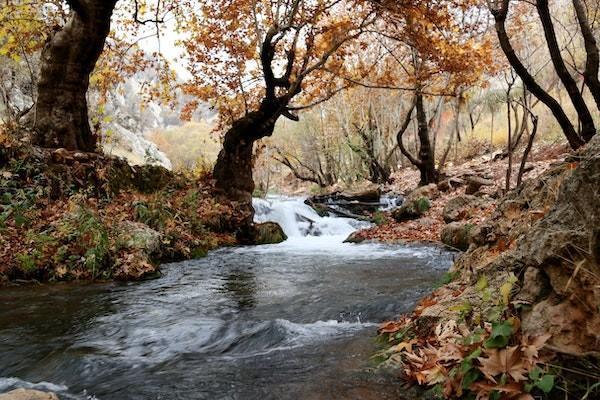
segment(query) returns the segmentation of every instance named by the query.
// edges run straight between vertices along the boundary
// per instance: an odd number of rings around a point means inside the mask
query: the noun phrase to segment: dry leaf
[[[515,382],[523,381],[527,379],[524,374],[528,372],[524,364],[523,356],[518,346],[514,346],[501,350],[491,349],[485,351],[487,358],[479,357],[478,359],[481,364],[480,370],[487,378],[493,382],[496,382],[495,376],[502,374],[508,374]]]

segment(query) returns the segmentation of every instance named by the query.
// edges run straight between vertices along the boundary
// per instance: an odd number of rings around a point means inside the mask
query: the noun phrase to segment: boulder
[[[129,221],[126,221],[119,224],[118,229],[117,242],[120,243],[123,249],[115,261],[112,274],[115,279],[124,281],[146,279],[150,277],[155,277],[160,275],[159,269],[154,261],[161,256],[162,234],[142,223]]]
[[[36,390],[27,389],[19,388],[11,391],[0,395],[0,400],[59,400],[58,396],[54,393],[44,392]]]
[[[478,207],[482,205],[482,200],[479,198],[472,195],[459,195],[449,200],[446,204],[443,210],[442,215],[445,222],[447,223],[459,221],[468,217],[470,210],[474,208]]]
[[[139,222],[125,221],[119,225],[118,229],[119,229],[118,239],[126,248],[134,250],[141,250],[150,255],[157,255],[160,253],[162,237],[161,233],[160,233],[144,224]]]
[[[477,176],[470,176],[466,178],[467,184],[465,190],[466,195],[471,195],[477,193],[482,186],[492,186],[496,183],[492,180]]]
[[[463,179],[455,177],[450,177],[450,178],[443,180],[442,181],[438,183],[437,187],[439,191],[444,192],[448,192],[453,190],[461,186],[465,183]]]
[[[392,211],[391,216],[398,222],[402,222],[417,219],[421,217],[431,206],[430,200],[426,197],[422,197],[415,200],[408,200],[404,202],[402,206]]]
[[[266,223],[255,224],[255,232],[254,243],[259,245],[264,244],[276,244],[285,241],[287,237],[280,225],[274,222],[264,222]]]
[[[440,195],[440,193],[437,184],[431,184],[422,186],[415,189],[409,193],[406,199],[407,202],[413,201],[422,198],[426,198],[431,201],[437,199]]]
[[[444,227],[441,232],[441,242],[452,248],[463,251],[467,251],[472,241],[472,235],[475,230],[475,224],[466,224],[458,222],[452,222]]]
[[[360,231],[356,231],[351,234],[350,234],[346,240],[344,240],[344,243],[360,243],[364,241],[365,239],[360,233]]]

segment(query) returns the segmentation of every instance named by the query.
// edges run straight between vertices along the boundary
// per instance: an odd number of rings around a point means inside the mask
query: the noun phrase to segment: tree
[[[68,0],[67,3],[72,10],[68,22],[52,36],[42,51],[42,62],[38,87],[38,94],[35,110],[34,132],[36,132],[34,142],[43,147],[63,147],[71,150],[96,151],[97,139],[90,128],[86,95],[88,90],[90,76],[103,50],[106,39],[110,31],[110,20],[117,0]]]
[[[369,87],[394,88],[414,92],[414,107],[416,113],[419,147],[417,156],[412,155],[402,143],[403,136],[409,123],[402,124],[398,133],[398,144],[402,153],[421,173],[421,185],[438,182],[440,174],[435,164],[435,145],[438,140],[435,136],[432,144],[426,107],[426,97],[450,97],[463,92],[465,88],[478,83],[482,75],[487,71],[492,71],[494,64],[491,59],[491,43],[482,30],[483,23],[477,1],[465,1],[458,9],[453,2],[441,0],[426,2],[382,2],[384,19],[378,28],[379,40],[383,44],[387,52],[383,55],[387,65],[396,65],[378,76],[376,82],[368,83]]]
[[[588,87],[595,101],[598,111],[600,111],[600,85],[599,74],[600,54],[595,37],[590,25],[585,7],[581,0],[573,0],[573,4],[582,35],[586,52],[586,64],[584,72],[584,82]]]
[[[155,26],[157,36],[159,23],[163,21],[165,13],[177,10],[176,2],[160,1],[153,7],[148,6],[151,0],[135,0],[131,2],[121,2],[115,22],[117,28],[111,32],[111,18],[116,10],[117,0],[34,0],[30,1],[9,1],[0,12],[0,57],[7,57],[20,66],[24,64],[29,74],[28,80],[32,88],[31,107],[15,112],[19,123],[31,125],[34,129],[33,142],[44,147],[64,147],[71,150],[96,151],[98,128],[93,133],[88,120],[88,89],[93,89],[101,103],[108,92],[128,77],[146,68],[157,67],[159,80],[163,85],[170,72],[158,53],[150,57],[137,44],[136,34],[140,26],[151,23]],[[155,85],[145,85],[146,92],[155,91]],[[3,102],[8,104],[6,97],[3,90]],[[23,119],[29,109],[33,110]],[[13,73],[19,69],[13,66]]]
[[[495,21],[495,28],[501,48],[510,64],[530,92],[550,109],[559,124],[571,147],[576,149],[583,145],[596,132],[592,132],[593,120],[591,124],[586,114],[587,106],[583,108],[577,108],[577,104],[581,105],[579,99],[580,93],[573,94],[570,75],[562,68],[564,64],[561,57],[559,48],[557,54],[556,39],[553,29],[548,21],[549,17],[545,0],[538,2],[538,13],[541,17],[544,30],[554,67],[567,89],[580,117],[584,117],[581,122],[586,127],[582,130],[583,135],[579,135],[560,103],[548,91],[543,89],[521,61],[512,44],[506,28],[506,22],[509,12],[510,0],[488,0],[488,5]]]
[[[323,1],[301,0],[274,2],[263,0],[229,0],[222,4],[201,0],[199,10],[191,9],[186,26],[191,35],[184,43],[190,56],[190,69],[195,79],[187,88],[188,92],[213,103],[220,112],[223,127],[228,126],[224,135],[223,147],[218,157],[213,173],[217,189],[228,198],[249,205],[254,187],[252,174],[254,145],[256,141],[272,135],[277,120],[282,116],[292,120],[298,119],[293,111],[324,101],[345,86],[336,76],[343,69],[349,43],[358,39],[376,18],[374,13],[356,1],[327,0]],[[350,7],[355,11],[350,15],[347,11]],[[299,100],[298,104],[292,104],[293,100]]]

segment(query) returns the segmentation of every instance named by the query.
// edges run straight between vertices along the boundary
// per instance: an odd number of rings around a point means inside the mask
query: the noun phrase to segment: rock
[[[466,178],[467,182],[467,185],[464,192],[468,195],[476,194],[482,186],[492,186],[496,183],[492,180],[477,176],[470,176]]]
[[[600,184],[600,136],[596,135],[585,147],[572,155],[573,164],[560,163],[550,168],[536,179],[525,182],[521,188],[508,192],[488,221],[486,244],[480,247],[473,246],[457,260],[453,269],[461,273],[464,279],[475,278],[472,271],[477,271],[478,277],[485,273],[491,288],[500,287],[506,280],[507,273],[512,273],[519,278],[515,300],[523,301],[532,305],[521,312],[521,329],[525,335],[551,334],[547,347],[557,352],[577,356],[591,356],[600,357],[600,314],[598,310],[600,303],[600,288],[597,283],[600,270],[595,249],[598,245],[598,227],[600,223],[600,202],[597,197]],[[463,294],[456,299],[457,303],[466,301]],[[480,306],[476,301],[472,301],[473,308]],[[446,308],[453,305],[443,304]]]
[[[162,234],[144,224],[138,222],[126,221],[118,225],[119,232],[118,239],[126,248],[130,249],[141,250],[149,255],[158,255],[160,252],[162,238]]]
[[[377,187],[373,187],[362,191],[345,191],[340,195],[347,200],[351,200],[361,202],[367,202],[378,203],[380,199],[381,193],[380,189]]]
[[[451,177],[440,182],[437,186],[438,190],[442,192],[446,192],[451,191],[463,185],[464,185],[464,180],[460,178]]]
[[[351,234],[350,234],[346,240],[344,240],[344,243],[360,243],[364,241],[366,239],[359,234],[360,231],[356,231]]]
[[[425,197],[422,197],[415,200],[408,200],[404,202],[402,206],[392,211],[391,216],[398,222],[402,222],[417,219],[421,217],[431,206],[429,199]]]
[[[52,161],[59,164],[72,164],[74,160],[73,159],[71,152],[64,148],[59,148],[53,151],[52,150],[51,157]]]
[[[255,224],[255,234],[254,243],[259,245],[264,244],[276,244],[285,241],[287,237],[280,225],[274,222],[264,222],[266,223]]]
[[[426,198],[431,201],[436,199],[439,197],[440,193],[436,184],[431,184],[422,186],[415,189],[409,193],[406,199],[407,202],[413,201],[422,198]]]
[[[474,208],[482,205],[482,200],[472,195],[459,195],[449,200],[445,206],[442,213],[443,218],[446,223],[455,222],[464,219],[469,216],[469,211]]]
[[[142,223],[129,221],[126,221],[119,224],[118,229],[117,241],[123,248],[119,256],[115,261],[112,274],[115,279],[124,281],[145,279],[158,273],[158,268],[156,263],[152,261],[157,259],[161,256],[162,234]]]
[[[58,396],[54,393],[44,392],[36,390],[27,389],[19,388],[11,391],[0,395],[0,400],[59,400]]]
[[[441,242],[452,248],[463,251],[467,251],[472,241],[472,236],[475,226],[474,224],[465,224],[458,222],[453,222],[443,227],[441,234]]]
[[[308,198],[304,203],[315,209],[318,214],[322,216],[331,213],[339,216],[360,219],[367,219],[365,216],[378,210],[380,206],[380,200],[381,192],[378,187],[356,192],[335,192],[323,195],[319,195]]]

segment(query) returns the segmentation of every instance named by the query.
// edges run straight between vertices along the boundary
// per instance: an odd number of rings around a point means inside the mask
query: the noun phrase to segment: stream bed
[[[372,244],[344,244],[343,239],[359,226],[355,221],[338,218],[321,218],[297,199],[256,201],[257,220],[276,220],[290,237],[284,244],[220,249],[202,259],[164,265],[162,279],[124,284],[60,284],[0,290],[0,393],[19,387],[30,387],[57,392],[62,399],[354,399],[401,399],[403,390],[393,377],[372,371],[373,364],[370,358],[377,349],[375,338],[377,324],[407,311],[438,282],[451,263],[452,254],[433,247]]]

